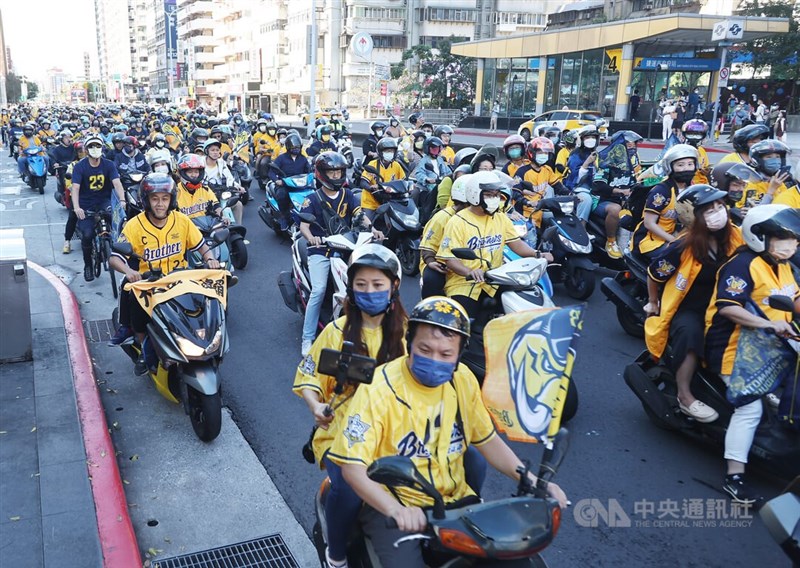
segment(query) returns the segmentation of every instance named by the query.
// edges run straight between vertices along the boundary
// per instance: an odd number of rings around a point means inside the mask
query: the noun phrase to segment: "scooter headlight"
[[[223,336],[220,328],[215,334],[212,340],[208,346],[204,351],[206,355],[210,355],[218,351],[221,345]]]
[[[225,191],[221,193],[221,199],[226,200],[230,199],[232,197],[232,193],[229,191]]]
[[[585,245],[581,245],[571,240],[564,237],[563,235],[559,234],[559,240],[562,245],[568,250],[574,253],[579,254],[587,254],[591,253],[591,242]]]
[[[532,279],[530,274],[523,272],[516,272],[514,273],[509,273],[509,277],[510,275],[516,283],[518,285],[526,288],[532,286]]]
[[[205,351],[203,348],[183,337],[178,336],[174,336],[177,344],[183,354],[188,358],[195,358],[204,356]]]
[[[419,226],[419,215],[417,211],[411,214],[407,214],[402,212],[397,211],[393,211],[399,221],[405,226],[409,228],[413,228]]]
[[[574,210],[574,201],[567,201],[561,202],[559,204],[561,212],[565,215],[571,215]]]

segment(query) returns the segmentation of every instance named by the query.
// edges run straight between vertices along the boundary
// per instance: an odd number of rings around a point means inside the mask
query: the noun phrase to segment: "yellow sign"
[[[616,49],[605,49],[605,70],[611,73],[618,74],[622,59],[622,48]]]

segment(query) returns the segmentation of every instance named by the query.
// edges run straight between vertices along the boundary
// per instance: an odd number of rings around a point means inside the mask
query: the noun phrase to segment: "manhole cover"
[[[114,333],[112,320],[108,319],[101,320],[88,320],[84,321],[84,329],[87,341],[92,342],[107,342]]]
[[[152,562],[155,568],[286,568],[300,568],[280,535],[276,534],[235,544]]]

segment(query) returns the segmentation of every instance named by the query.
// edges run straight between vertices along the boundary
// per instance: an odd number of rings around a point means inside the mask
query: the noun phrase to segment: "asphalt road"
[[[596,288],[585,313],[584,335],[580,339],[574,376],[580,392],[580,407],[569,427],[572,434],[570,451],[557,478],[574,505],[564,516],[558,537],[543,555],[554,566],[778,566],[785,559],[757,517],[731,519],[731,508],[720,488],[724,472],[722,450],[694,444],[672,433],[660,430],[649,422],[635,396],[623,382],[622,369],[644,349],[643,342],[623,334],[611,305]],[[248,300],[229,302],[229,325],[232,347],[225,361],[225,402],[232,410],[236,422],[303,527],[309,532],[314,522],[313,499],[324,473],[303,461],[300,450],[313,424],[304,403],[290,391],[295,369],[300,357],[301,317],[284,306],[276,281],[280,270],[290,270],[289,242],[280,240],[258,218],[256,209],[264,195],[254,186],[255,201],[245,209],[251,260],[231,294]],[[513,482],[491,471],[484,488],[484,498],[504,498],[515,490]],[[405,278],[401,288],[403,303],[409,310],[419,298],[418,280]],[[517,454],[538,464],[540,447],[513,444]],[[767,495],[777,494],[782,487],[763,479],[757,481]],[[572,302],[557,286],[556,302],[563,306]]]

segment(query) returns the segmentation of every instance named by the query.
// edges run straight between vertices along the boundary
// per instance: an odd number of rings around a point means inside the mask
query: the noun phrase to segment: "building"
[[[130,67],[131,71],[129,79],[125,86],[130,97],[140,100],[145,100],[149,87],[149,57],[148,46],[149,28],[154,24],[147,18],[148,12],[146,0],[127,0],[128,6],[128,26],[130,38]]]
[[[131,96],[130,88],[132,77],[131,51],[135,36],[130,29],[128,0],[95,0],[95,8],[97,43],[100,80],[105,86],[107,101],[125,102]]]
[[[178,95],[204,103],[216,102],[216,91],[211,87],[226,80],[216,68],[225,62],[221,49],[217,49],[221,43],[218,31],[220,13],[227,13],[225,2],[206,0],[179,0],[178,5],[178,25],[179,61],[184,72],[178,81]]]
[[[5,46],[4,31],[2,15],[2,11],[0,11],[0,106],[4,106],[8,103],[6,87],[6,75],[11,72],[10,67],[8,64],[8,60],[7,51]]]
[[[53,102],[59,101],[62,102],[67,100],[68,92],[70,83],[70,79],[61,68],[51,68],[46,70],[47,80],[43,86],[43,93],[48,101]]]

